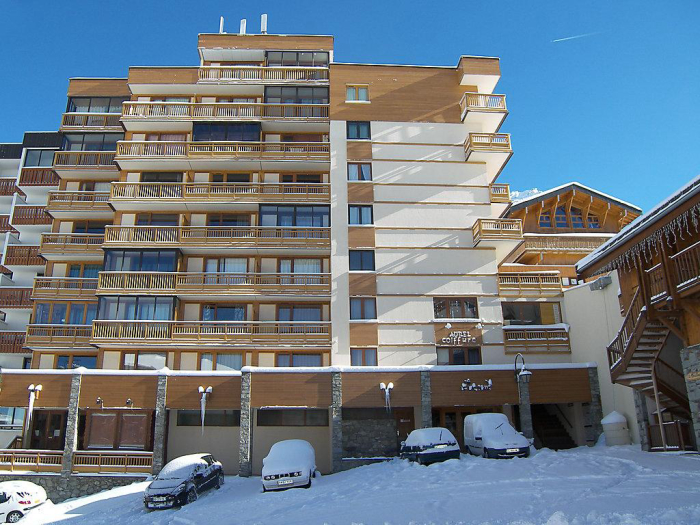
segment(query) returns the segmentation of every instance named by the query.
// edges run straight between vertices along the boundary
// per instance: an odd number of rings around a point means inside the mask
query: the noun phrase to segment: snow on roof
[[[619,423],[626,424],[627,422],[625,416],[620,413],[616,411],[612,411],[606,416],[601,420],[601,424],[605,425],[608,424],[621,424]]]
[[[166,464],[157,476],[160,479],[174,478],[179,479],[187,478],[197,464],[207,464],[202,458],[207,453],[198,453],[178,457]]]
[[[516,191],[511,193],[518,196],[514,198],[510,211],[520,209],[528,205],[545,199],[568,190],[577,188],[614,202],[622,206],[638,213],[643,212],[640,208],[632,204],[584,185],[577,181],[573,181],[548,190],[540,191],[536,188],[520,192]]]

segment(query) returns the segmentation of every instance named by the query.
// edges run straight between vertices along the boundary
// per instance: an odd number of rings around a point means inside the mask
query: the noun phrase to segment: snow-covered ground
[[[214,525],[237,524],[456,524],[461,523],[577,525],[590,524],[700,524],[700,455],[642,453],[637,447],[597,447],[558,452],[542,450],[529,459],[489,460],[463,455],[461,459],[425,467],[399,460],[359,468],[314,480],[311,490],[295,489],[274,493],[261,493],[259,478],[228,477],[222,490],[205,492],[195,503],[180,509],[148,512],[143,508],[142,493],[148,482],[141,483],[54,505],[49,503],[29,514],[22,523],[43,524],[66,520],[65,524],[155,524],[201,524]]]

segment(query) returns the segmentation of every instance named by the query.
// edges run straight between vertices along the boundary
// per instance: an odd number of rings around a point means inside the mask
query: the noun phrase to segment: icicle
[[[392,411],[391,410],[390,392],[395,387],[391,381],[388,385],[382,382],[379,386],[380,386],[380,390],[384,391],[385,399],[385,407],[388,412]]]
[[[204,428],[206,409],[206,404],[208,395],[212,393],[213,389],[210,385],[206,389],[199,385],[198,390],[201,396],[200,403],[201,432],[202,436],[204,433]]]

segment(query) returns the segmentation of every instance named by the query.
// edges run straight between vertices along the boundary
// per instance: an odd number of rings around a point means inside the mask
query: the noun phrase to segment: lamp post
[[[515,358],[514,367],[514,374],[516,382],[518,386],[519,393],[520,395],[520,388],[521,382],[524,384],[529,384],[532,372],[527,369],[525,365],[525,361],[524,356],[520,353],[518,353]],[[522,363],[519,371],[518,369],[518,358],[520,358]]]
[[[31,430],[31,425],[35,401],[44,387],[40,384],[37,385],[31,384],[27,388],[29,394],[28,407],[25,419],[25,426],[23,436],[23,448],[30,448]]]
[[[532,440],[534,436],[531,409],[530,403],[529,384],[532,374],[533,373],[526,368],[524,356],[520,352],[515,356],[514,369],[514,377],[518,387],[520,425],[522,433],[529,439]],[[521,365],[518,369],[518,359],[521,359]]]

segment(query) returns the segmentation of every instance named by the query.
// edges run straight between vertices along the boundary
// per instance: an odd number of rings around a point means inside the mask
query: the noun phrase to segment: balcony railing
[[[62,463],[63,451],[39,450],[6,449],[0,451],[0,470],[15,472],[60,472]]]
[[[293,201],[328,202],[330,198],[330,185],[323,183],[211,183],[207,182],[199,183],[149,183],[113,182],[111,192],[111,199],[117,200],[122,199],[130,201],[136,199],[159,200],[164,199],[203,202],[201,201],[224,202],[276,202]]]
[[[98,282],[98,278],[81,278],[59,277],[36,277],[34,283],[32,294],[33,298],[49,299],[54,298],[75,298],[94,297]]]
[[[151,474],[152,468],[153,452],[123,451],[76,451],[73,455],[73,472],[87,474]]]
[[[188,344],[214,343],[236,345],[254,344],[259,345],[323,345],[330,344],[331,326],[329,322],[289,322],[267,321],[241,321],[237,322],[221,321],[130,321],[94,320],[93,325],[93,343],[117,343],[127,340],[135,340],[141,343],[158,342],[170,342]]]
[[[490,198],[490,203],[509,203],[511,199],[510,198],[510,192],[508,184],[498,184],[494,183],[489,186]]]
[[[698,242],[670,257],[675,275],[677,291],[681,292],[686,291],[700,282],[700,242]]]
[[[60,151],[55,153],[54,160],[54,168],[74,168],[78,169],[93,168],[116,169],[116,165],[114,164],[115,152],[105,151]]]
[[[198,77],[198,82],[228,83],[249,82],[253,83],[260,82],[293,82],[316,81],[329,81],[329,69],[324,67],[280,67],[268,66],[264,67],[256,66],[205,66],[199,68]]]
[[[118,245],[161,246],[165,245],[206,247],[211,246],[221,246],[233,248],[254,247],[287,247],[326,248],[330,247],[330,228],[310,228],[296,227],[282,228],[276,227],[216,226],[106,226],[105,245]]]
[[[12,223],[15,225],[50,225],[53,221],[52,217],[46,212],[46,208],[42,206],[15,206],[13,212]]]
[[[660,300],[667,296],[668,292],[668,288],[662,265],[660,263],[650,268],[645,270],[649,290],[650,298],[652,303]]]
[[[16,232],[15,228],[10,224],[10,219],[9,215],[0,215],[0,233],[15,232]]]
[[[24,266],[42,266],[45,264],[45,260],[39,256],[39,246],[15,245],[7,245],[4,262],[5,266],[11,265]]]
[[[540,237],[526,237],[522,247],[522,251],[554,251],[586,253],[592,252],[609,239],[605,237],[568,237],[546,236]]]
[[[42,167],[24,167],[21,171],[19,182],[19,186],[58,186],[60,181],[59,177],[52,168]]]
[[[31,308],[31,289],[27,288],[3,287],[0,290],[0,308]]]
[[[104,235],[100,234],[64,233],[43,233],[41,239],[40,250],[42,254],[47,255],[101,253],[101,246],[104,241]]]
[[[326,142],[194,142],[162,141],[122,141],[117,144],[117,157],[121,159],[136,157],[165,157],[188,158],[227,158],[235,160],[287,160],[330,161],[330,145]]]
[[[26,343],[27,346],[45,345],[54,346],[72,346],[77,345],[84,346],[88,345],[92,332],[92,325],[62,325],[40,324],[27,324]]]
[[[122,129],[120,121],[121,113],[64,113],[62,118],[61,129],[72,128],[100,129],[105,128],[117,128]]]
[[[468,158],[472,152],[480,151],[487,152],[505,152],[507,153],[512,151],[511,146],[510,135],[502,133],[469,133],[464,145],[465,155]]]
[[[72,210],[79,211],[87,210],[104,211],[109,211],[111,208],[108,203],[110,196],[110,192],[76,191],[51,191],[48,196],[47,209],[54,211]]]
[[[527,295],[557,295],[563,292],[561,278],[558,272],[554,273],[546,273],[524,272],[522,273],[499,273],[498,277],[499,281],[499,292],[504,294]]]
[[[273,120],[281,118],[299,120],[327,120],[329,115],[329,104],[282,104],[260,103],[201,103],[179,102],[124,102],[122,119],[126,121],[149,120],[157,121],[208,120],[212,119],[221,120]]]
[[[221,294],[230,295],[234,294],[309,295],[330,295],[331,274],[243,273],[177,273],[155,272],[101,272],[99,278],[99,288],[101,292],[157,292],[187,294]]]
[[[522,229],[522,221],[519,219],[477,219],[472,228],[472,232],[474,244],[484,240],[522,239],[523,234]]]
[[[461,114],[464,116],[468,110],[480,111],[503,112],[507,111],[506,104],[505,95],[495,94],[469,93],[465,93],[462,97],[460,101]]]
[[[560,328],[509,326],[504,328],[504,342],[507,352],[540,352],[570,352],[570,343],[568,331],[566,329]]]
[[[0,332],[0,354],[15,353],[27,353],[28,351],[23,348],[25,343],[26,333],[24,332]]]
[[[16,178],[0,178],[0,196],[13,196],[18,190],[16,183]]]

